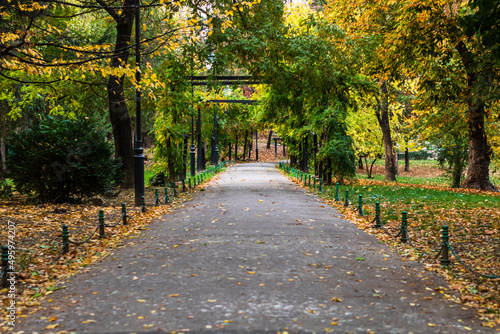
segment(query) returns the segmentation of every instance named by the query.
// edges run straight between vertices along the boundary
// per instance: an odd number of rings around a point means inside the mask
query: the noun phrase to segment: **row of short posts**
[[[441,255],[440,264],[443,265],[450,265],[451,263],[449,256],[450,249],[449,244],[449,227],[443,224],[441,234],[441,247],[440,251]],[[407,212],[403,210],[402,215],[400,230],[399,234],[400,238],[400,242],[405,243],[409,242],[408,229],[407,231],[408,223],[408,219]],[[375,209],[374,228],[382,228],[383,226],[381,218],[381,212],[380,203],[377,201],[375,204]],[[364,217],[363,204],[362,195],[359,195],[358,206],[357,210],[359,215]],[[339,187],[339,183],[337,183],[336,188],[334,200],[340,202]],[[349,207],[349,190],[346,190],[345,200],[344,207]]]
[[[69,238],[70,238],[68,225],[64,224],[62,226],[62,254],[67,254],[69,251],[69,245],[70,243]],[[98,213],[98,219],[99,225],[98,223],[99,238],[105,238],[105,230],[106,224],[105,226],[104,210],[100,209]],[[122,217],[122,224],[127,227],[128,224],[126,206],[123,202],[121,205]],[[146,208],[144,198],[142,195],[142,203],[140,211],[142,213],[146,212]]]
[[[69,252],[69,231],[68,227],[65,223],[62,227],[62,237],[63,241],[62,254],[65,254]],[[104,210],[100,209],[98,215],[98,221],[99,238],[105,238],[105,227]],[[122,217],[123,225],[128,225],[127,217],[126,205],[122,202]],[[145,198],[146,197],[142,196],[141,201],[141,207],[140,212],[145,213],[146,211]],[[165,203],[170,203],[169,192],[168,187],[165,187],[165,192],[164,197]],[[198,184],[202,182],[206,176],[207,171],[197,175],[198,177]],[[155,189],[155,207],[159,202],[159,193],[158,189]],[[177,197],[177,187],[175,183],[172,188],[173,192],[172,199]],[[220,168],[218,164],[214,170],[216,171]],[[185,184],[183,181],[183,189],[185,189]]]
[[[317,179],[315,175],[308,174],[296,169],[295,169],[288,165],[283,162],[279,162],[279,167],[283,169],[285,173],[290,174],[297,179],[298,179],[299,183],[303,182],[305,186],[311,187],[312,183],[315,190],[317,187],[317,182],[319,182],[319,191],[323,192],[323,183],[322,178],[318,178]]]
[[[2,288],[7,288],[10,286],[9,277],[12,270],[9,263],[9,249],[7,245],[1,245],[1,258],[2,270],[1,272]],[[68,225],[64,224],[62,226],[62,246],[61,253],[65,254],[69,253],[70,236]],[[105,238],[105,226],[104,210],[100,209],[98,215],[99,226],[98,224],[99,238]],[[126,205],[122,202],[122,222],[124,226],[128,225],[127,217]],[[212,172],[216,172],[222,167],[226,167],[226,163],[222,162],[211,169]],[[141,203],[141,207],[140,211],[143,213],[146,212],[145,198],[142,195]],[[170,203],[168,187],[165,187],[165,192],[164,199],[165,203]],[[155,207],[159,202],[159,194],[158,189],[155,189]],[[198,174],[198,185],[206,177],[205,172],[202,175]],[[173,191],[173,197],[176,197],[176,187],[174,184]],[[184,192],[187,189],[183,179],[182,187]],[[189,186],[191,189],[191,177],[189,180]]]

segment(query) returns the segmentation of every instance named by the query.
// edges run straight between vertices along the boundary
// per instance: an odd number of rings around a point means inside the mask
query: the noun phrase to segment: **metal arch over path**
[[[191,79],[191,86],[209,86],[212,82],[225,86],[230,85],[234,86],[239,85],[247,85],[260,84],[260,80],[251,80],[252,76],[196,76],[192,75],[187,78]],[[214,129],[211,148],[211,163],[215,165],[217,164],[219,159],[217,139],[217,127],[218,119],[214,111]],[[203,103],[218,103],[241,104],[257,104],[259,100],[208,100]],[[194,141],[192,136],[191,143],[190,159],[191,163],[191,175],[194,175],[195,154]],[[201,144],[199,139],[198,142],[198,155],[201,155]],[[199,114],[197,125],[199,130],[201,126],[200,122],[201,118]],[[201,171],[202,167],[198,159],[197,169]],[[258,145],[256,151],[256,158],[258,161]],[[194,123],[192,119],[192,134],[194,130]],[[209,81],[213,79],[214,81]]]

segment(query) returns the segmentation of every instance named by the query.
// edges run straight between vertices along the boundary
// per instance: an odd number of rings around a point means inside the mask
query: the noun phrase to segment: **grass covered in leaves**
[[[418,177],[413,184],[387,183],[375,180],[360,180],[340,187],[340,202],[334,203],[336,187],[325,187],[323,196],[338,208],[349,219],[368,232],[376,235],[389,244],[397,248],[402,256],[425,263],[427,268],[441,273],[449,280],[451,287],[461,292],[461,302],[474,307],[478,310],[486,326],[500,326],[500,279],[491,279],[480,276],[470,271],[485,275],[500,275],[500,194],[420,185]],[[443,267],[439,265],[439,251],[441,247],[441,232],[443,224],[449,226],[450,234],[450,244],[459,257],[469,269],[466,269],[451,253],[452,267]],[[408,223],[409,243],[403,244],[395,236],[399,233],[403,211],[407,211]],[[382,219],[384,230],[374,228],[375,208],[376,201],[380,203]],[[359,195],[361,195],[365,217],[360,217],[355,210],[359,208]],[[346,190],[349,191],[349,207],[345,207]]]
[[[16,302],[17,320],[37,311],[40,307],[42,298],[47,298],[52,292],[64,287],[64,280],[75,273],[86,269],[88,265],[95,263],[111,253],[112,249],[121,246],[124,240],[139,235],[154,220],[182,205],[197,191],[192,189],[180,194],[172,201],[170,192],[170,205],[164,204],[164,189],[159,189],[161,205],[154,207],[155,193],[153,188],[148,186],[146,175],[145,202],[148,210],[144,213],[140,212],[140,208],[134,206],[134,189],[122,190],[116,197],[103,197],[94,202],[77,205],[53,205],[49,204],[39,205],[29,204],[29,199],[18,196],[10,200],[0,200],[0,245],[8,244],[8,225],[14,225],[15,260],[15,270],[18,274],[16,285]],[[128,225],[119,224],[115,227],[105,227],[105,238],[99,238],[97,229],[99,209],[103,210],[106,224],[113,225],[120,221],[122,216],[121,204],[126,203],[127,215],[134,218],[128,220]],[[1,289],[0,300],[4,306],[1,313],[0,328],[6,331],[15,329],[7,324],[8,316],[6,307],[10,305],[9,289]],[[69,226],[70,241],[83,241],[92,235],[89,241],[81,245],[69,244],[70,253],[61,255],[62,237],[61,227],[64,223]],[[215,173],[209,173],[205,182],[215,177]]]

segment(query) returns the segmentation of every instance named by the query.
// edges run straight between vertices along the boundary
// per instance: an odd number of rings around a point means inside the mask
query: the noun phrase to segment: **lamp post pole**
[[[134,157],[135,163],[135,206],[142,206],[142,199],[144,195],[145,188],[144,183],[144,164],[145,156],[143,155],[142,138],[141,131],[142,133],[141,114],[141,91],[139,86],[141,79],[140,66],[141,62],[140,55],[140,0],[136,0],[135,20],[136,48],[135,50],[136,54],[136,71],[135,75],[137,87],[136,90],[136,132],[135,153]]]
[[[201,124],[201,109],[198,105],[197,131],[197,144],[198,148],[197,151],[198,155],[197,166],[197,171],[201,171],[203,168],[203,160],[205,159],[204,154],[202,147],[202,143]]]
[[[258,131],[255,132],[256,148],[256,161],[259,161],[259,155],[258,140]]]
[[[216,165],[218,164],[219,157],[217,156],[219,155],[218,148],[218,142],[217,144],[218,138],[217,130],[218,122],[216,111],[214,109],[214,137],[213,135],[214,141],[214,157],[213,164]]]
[[[195,158],[195,152],[196,154],[194,143],[194,117],[192,117],[191,122],[191,140],[190,159],[190,173],[191,177],[194,177],[196,173]]]

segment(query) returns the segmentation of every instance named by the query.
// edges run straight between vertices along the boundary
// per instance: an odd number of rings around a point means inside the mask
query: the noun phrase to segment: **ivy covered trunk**
[[[391,132],[389,118],[389,108],[387,83],[384,80],[381,85],[381,100],[379,104],[379,110],[376,115],[380,126],[382,131],[383,137],[385,157],[385,180],[390,181],[396,181],[396,172],[395,159],[393,151],[393,144],[391,136]]]
[[[134,185],[134,154],[132,145],[133,141],[132,136],[131,122],[124,94],[124,77],[110,75],[107,86],[108,94],[109,113],[114,135],[115,151],[116,156],[121,159],[124,175],[123,188],[132,188]],[[117,34],[115,44],[114,56],[111,65],[114,69],[125,65],[125,61],[129,58],[131,35],[134,19],[134,11],[132,1],[125,1],[124,5],[125,11],[119,16],[113,8],[106,8],[110,14],[114,17],[117,24]]]
[[[462,187],[467,188],[491,191],[499,191],[491,182],[489,178],[489,168],[492,152],[490,145],[488,145],[484,124],[484,118],[485,112],[484,107],[484,103],[469,103],[469,110],[468,128],[469,136],[469,159],[466,179],[462,183]]]

